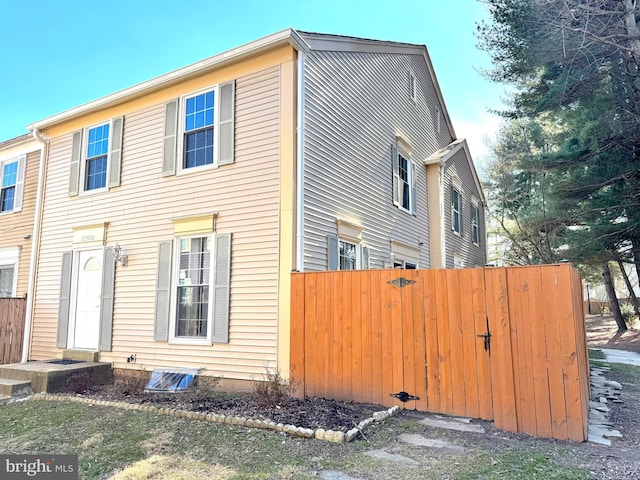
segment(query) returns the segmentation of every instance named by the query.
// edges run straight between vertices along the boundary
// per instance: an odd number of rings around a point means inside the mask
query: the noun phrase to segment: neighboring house
[[[197,367],[203,374],[241,382],[261,377],[266,366],[279,367],[286,376],[289,368],[290,272],[336,269],[452,266],[456,254],[466,266],[484,265],[484,200],[464,141],[456,139],[426,48],[422,46],[286,30],[29,125],[47,141],[46,172],[30,359],[60,357],[64,349],[91,350],[118,369],[149,370],[156,367]],[[457,185],[456,213],[449,214],[449,184]],[[430,250],[434,237],[448,246],[435,257]],[[459,231],[446,232],[450,219],[457,223]],[[438,182],[434,187],[429,176],[434,167]]]
[[[426,161],[430,207],[431,255],[431,268],[462,268],[483,267],[487,262],[487,254],[485,216],[486,201],[465,139],[455,141],[431,155]]]
[[[41,144],[31,135],[27,134],[0,143],[0,298],[15,297],[26,297],[29,290],[29,278],[32,242],[36,212],[36,198],[41,151]]]

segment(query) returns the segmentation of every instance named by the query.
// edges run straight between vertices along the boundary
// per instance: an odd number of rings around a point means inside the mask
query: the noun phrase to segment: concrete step
[[[18,395],[25,395],[31,393],[31,382],[29,381],[10,379],[4,378],[0,378],[0,396],[10,397]]]
[[[63,352],[63,359],[82,361],[89,362],[98,362],[99,357],[99,353],[92,351],[82,350],[64,349]]]
[[[102,362],[73,361],[69,359],[51,359],[53,360],[33,361],[16,364],[0,365],[0,378],[31,382],[31,389],[34,393],[47,392],[56,392],[63,388],[67,381],[72,375],[81,374],[89,377],[96,384],[109,383],[113,381],[111,364]]]

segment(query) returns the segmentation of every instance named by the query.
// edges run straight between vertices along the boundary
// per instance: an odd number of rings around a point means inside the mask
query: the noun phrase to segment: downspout
[[[31,254],[28,281],[27,300],[21,363],[27,362],[29,358],[33,312],[35,300],[35,289],[37,261],[39,255],[40,235],[40,227],[42,219],[42,205],[44,193],[44,181],[49,143],[41,133],[36,128],[32,132],[33,137],[41,144],[41,149],[37,189],[34,221],[32,237]]]
[[[446,215],[448,214],[447,207],[447,193],[444,188],[444,171],[446,163],[439,160],[439,180],[440,192],[439,199],[441,203],[440,207],[441,215],[440,227],[441,243],[440,241],[441,265],[439,268],[446,269],[447,267],[446,244],[447,235],[446,222]]]
[[[298,59],[297,82],[298,99],[297,104],[297,165],[296,182],[297,186],[296,191],[296,259],[296,269],[299,273],[304,271],[304,121],[305,99],[304,77],[305,75],[305,53],[300,50]]]

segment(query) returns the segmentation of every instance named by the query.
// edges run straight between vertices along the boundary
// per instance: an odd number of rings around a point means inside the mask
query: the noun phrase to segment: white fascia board
[[[33,123],[27,126],[28,130],[41,129],[65,121],[92,111],[123,103],[134,98],[199,75],[214,68],[218,68],[228,63],[252,56],[279,46],[287,44],[298,50],[304,50],[309,48],[294,29],[289,28],[238,47],[170,72],[87,103]]]

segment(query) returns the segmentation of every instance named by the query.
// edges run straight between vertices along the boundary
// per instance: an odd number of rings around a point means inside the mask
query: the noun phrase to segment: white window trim
[[[404,148],[401,142],[396,143],[398,157],[401,156],[406,159],[408,171],[409,205],[409,209],[404,208],[402,204],[403,199],[402,196],[402,192],[399,193],[399,200],[396,205],[398,209],[412,215],[416,213],[416,207],[415,202],[417,202],[417,195],[415,201],[413,195],[411,194],[412,190],[417,188],[417,172],[418,172],[416,163],[412,160],[410,152]],[[404,183],[400,177],[400,160],[398,159],[398,170],[393,172],[397,178],[398,188]]]
[[[110,154],[112,145],[113,128],[112,119],[106,120],[83,128],[81,147],[81,155],[79,177],[80,184],[79,195],[91,195],[108,191],[109,189],[109,177],[111,158]],[[107,155],[105,186],[101,188],[91,189],[86,189],[86,166],[88,158],[87,155],[88,139],[90,129],[109,124],[109,136],[106,157]]]
[[[451,186],[450,196],[451,220],[451,229],[454,234],[458,236],[462,237],[462,224],[463,220],[462,216],[463,208],[463,193],[461,187],[458,183],[454,181]],[[460,229],[459,231],[455,229],[454,215],[456,211],[454,208],[453,197],[453,193],[454,189],[458,194],[458,203],[459,203],[457,212],[458,214],[459,222],[458,222]]]
[[[478,203],[472,199],[471,206],[471,241],[474,245],[479,246],[480,244],[480,227],[479,229],[480,223],[480,211]],[[477,212],[477,216],[476,223],[474,224],[473,211],[474,207]],[[477,240],[479,241],[474,241],[474,225],[477,231]]]
[[[360,242],[348,237],[344,237],[338,236],[338,270],[345,271],[340,268],[340,243],[347,243],[351,245],[355,245],[356,251],[356,261],[355,270],[362,270],[362,246]]]
[[[192,173],[210,169],[215,169],[219,168],[218,161],[218,148],[220,131],[219,124],[219,112],[220,106],[219,89],[219,85],[215,84],[186,94],[180,97],[178,112],[177,145],[177,174],[179,175]],[[186,99],[213,90],[214,94],[214,113],[213,126],[214,130],[213,163],[189,168],[184,167],[184,147],[185,125]]]
[[[4,166],[9,163],[18,162],[18,169],[16,181],[15,185],[14,207],[10,210],[4,211],[0,211],[0,216],[20,212],[23,208],[16,209],[15,205],[18,204],[22,205],[21,198],[19,199],[17,195],[20,194],[23,198],[24,194],[24,185],[26,178],[23,181],[23,185],[22,189],[18,190],[18,184],[21,166],[21,164],[25,172],[25,178],[26,176],[26,155],[21,155],[19,156],[0,161],[0,193],[2,188],[1,186],[3,180]]]
[[[411,70],[409,73],[409,91],[411,100],[415,103],[417,103],[417,81],[416,76]]]
[[[13,267],[14,271],[12,290],[11,297],[15,297],[17,293],[17,284],[19,264],[20,247],[7,247],[5,248],[0,248],[0,266],[5,267]]]
[[[464,264],[464,260],[463,257],[457,254],[454,254],[453,256],[453,260],[454,268],[465,268]]]
[[[17,290],[18,268],[19,263],[17,258],[14,262],[10,261],[0,260],[0,268],[4,268],[13,267],[13,275],[11,291],[9,298],[15,298],[17,294]]]
[[[198,345],[212,345],[213,323],[213,278],[215,263],[215,240],[213,232],[178,236],[174,237],[173,244],[173,251],[171,281],[170,310],[169,333],[169,344]],[[197,238],[208,237],[211,247],[210,252],[209,295],[207,333],[207,337],[188,337],[176,336],[177,318],[177,291],[180,266],[180,241],[184,239]]]

